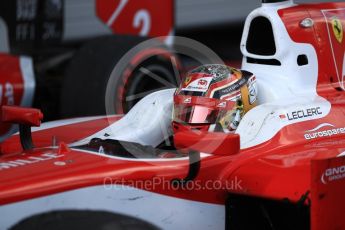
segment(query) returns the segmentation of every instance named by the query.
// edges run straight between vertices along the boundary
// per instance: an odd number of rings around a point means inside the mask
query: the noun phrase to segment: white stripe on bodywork
[[[60,120],[42,123],[40,127],[32,127],[32,132],[40,131],[53,128],[59,127],[67,125],[71,125],[83,122],[91,121],[100,119],[104,118],[103,119],[107,118],[107,116],[91,116],[93,117],[88,117],[76,118]],[[16,129],[17,131],[17,128],[14,128],[11,133],[15,132]],[[115,115],[111,117],[114,117],[121,116],[123,115]],[[19,134],[18,132],[13,135],[17,135]]]
[[[345,156],[345,151],[341,153],[336,157],[340,157]]]
[[[106,211],[126,215],[144,220],[162,229],[223,229],[225,228],[225,209],[224,205],[220,205],[193,201],[172,197],[134,188],[109,183],[109,185],[89,187],[60,193],[52,195],[0,206],[0,225],[1,229],[7,229],[26,217],[51,211],[66,210],[85,210]]]
[[[115,9],[110,18],[108,19],[107,24],[110,28],[116,20],[118,16],[119,16],[123,9],[126,5],[128,2],[128,0],[120,0],[119,6],[115,8]]]
[[[91,116],[93,117],[88,117],[76,118],[60,120],[42,123],[43,124],[39,127],[33,127],[32,129],[33,133],[35,131],[39,131],[52,128],[58,127],[62,126],[75,124],[83,122],[91,121],[104,118],[105,119],[108,117],[106,116]],[[120,117],[123,115],[117,115],[115,116],[110,116],[113,117]]]
[[[102,153],[99,153],[91,151],[70,147],[76,151],[94,155],[107,158],[125,161],[142,162],[158,162],[177,161],[186,161],[190,158],[188,157],[170,158],[130,158],[120,157]],[[205,158],[213,155],[206,153],[200,153],[200,159]],[[54,148],[58,148],[56,147],[51,147]]]

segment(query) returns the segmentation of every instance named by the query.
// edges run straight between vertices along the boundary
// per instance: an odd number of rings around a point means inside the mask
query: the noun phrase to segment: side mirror
[[[174,139],[175,147],[179,149],[187,149],[188,151],[192,150],[211,154],[215,155],[224,156],[234,155],[240,152],[240,136],[237,134],[229,134],[217,132],[193,131],[183,131],[175,134]]]
[[[40,126],[43,115],[41,111],[37,109],[32,108],[28,108],[13,106],[2,106],[2,121],[4,122],[32,126],[36,126],[36,127]]]
[[[31,127],[34,126],[38,127],[41,123],[42,118],[43,120],[43,115],[41,111],[37,109],[32,108],[28,108],[13,106],[2,106],[2,114],[1,118],[2,122],[17,124],[19,124],[19,128],[20,138],[21,144],[24,150],[29,150],[33,148],[31,133]]]

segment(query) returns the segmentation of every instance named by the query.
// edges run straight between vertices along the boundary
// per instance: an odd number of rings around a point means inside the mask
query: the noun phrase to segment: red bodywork
[[[126,34],[146,36],[153,37],[173,35],[174,21],[174,1],[172,0],[157,1],[151,0],[142,0],[138,1],[134,0],[96,0],[96,11],[98,16],[104,23],[110,27],[115,34]]]
[[[20,105],[24,95],[24,81],[20,66],[20,62],[19,57],[5,54],[0,54],[0,105]],[[0,136],[6,134],[11,129],[11,124],[0,123]]]
[[[332,229],[345,229],[345,222],[343,218],[345,202],[344,196],[345,182],[344,184],[345,172],[345,157],[340,158],[336,158],[324,160],[313,160],[311,166],[312,173],[311,184],[311,201],[313,205],[311,210],[312,228],[313,230]]]
[[[278,11],[283,21],[292,40],[299,43],[308,43],[313,45],[317,53],[318,61],[318,77],[317,90],[318,94],[331,102],[332,106],[330,114],[324,118],[327,122],[338,123],[339,127],[344,127],[343,117],[344,115],[344,92],[341,88],[344,83],[344,59],[345,43],[344,38],[338,40],[333,29],[332,20],[335,18],[340,20],[342,29],[345,25],[345,3],[328,3],[325,4],[301,5]],[[344,157],[337,159],[332,159],[332,152],[338,147],[340,154],[344,149],[340,147],[344,144],[342,139],[333,139],[326,142],[315,142],[310,147],[308,158],[313,159],[312,163],[309,188],[311,195],[312,206],[311,211],[311,225],[312,229],[345,229],[345,221],[343,221],[341,213],[344,213],[344,200],[341,194],[345,191],[345,184],[344,180],[333,181],[328,184],[323,184],[321,180],[322,175],[328,167],[337,165],[339,166],[344,165]],[[314,26],[310,28],[302,30],[297,26],[304,18],[312,18],[314,21]],[[317,122],[321,123],[323,122],[317,119]],[[309,166],[308,162],[308,171],[310,172]],[[301,175],[296,175],[297,179]],[[311,127],[308,126],[306,130]]]
[[[33,133],[34,144],[38,147],[31,152],[22,153],[19,143],[19,137],[15,136],[5,142],[2,146],[3,155],[1,159],[1,188],[0,192],[1,204],[9,203],[78,188],[103,184],[106,177],[116,180],[149,180],[155,176],[161,177],[168,181],[177,178],[183,178],[188,170],[188,160],[182,161],[155,162],[145,161],[140,162],[121,159],[113,159],[95,154],[90,154],[74,149],[64,154],[59,154],[57,148],[41,148],[51,145],[52,136],[57,137],[61,142],[70,143],[89,135],[109,125],[108,119],[98,119],[98,120],[39,131]],[[200,172],[196,180],[200,180],[204,186],[211,181],[221,181],[223,186],[218,190],[201,190],[197,191],[175,190],[165,190],[157,185],[153,192],[186,199],[218,204],[224,204],[228,192],[279,200],[288,199],[292,202],[296,202],[311,189],[311,171],[310,167],[311,159],[323,159],[335,157],[345,150],[343,141],[344,135],[333,138],[304,143],[297,142],[289,145],[277,144],[285,140],[281,133],[268,142],[252,148],[240,151],[237,155],[219,156],[210,156],[202,160]],[[36,163],[18,167],[11,167],[11,162],[18,159],[32,161]],[[229,190],[227,184],[239,177],[241,181],[241,188],[237,190]],[[61,171],[59,166],[54,165],[55,160],[70,162]],[[54,153],[54,157],[45,160],[43,154]],[[344,183],[340,183],[339,187],[344,188]]]
[[[342,79],[343,67],[345,44],[344,38],[341,42],[337,41],[334,35],[331,21],[334,16],[340,19],[343,27],[345,26],[345,3],[326,3],[322,4],[301,5],[281,10],[278,11],[292,40],[299,43],[305,43],[313,45],[317,53],[318,61],[318,85],[317,90],[318,94],[330,100],[339,102],[342,98],[338,97],[340,84],[342,84]],[[314,21],[314,26],[303,30],[300,29],[299,24],[304,18],[312,18]]]
[[[175,147],[179,149],[192,149],[196,151],[210,153],[214,155],[219,155],[226,156],[238,154],[240,150],[240,136],[237,134],[230,135],[223,133],[213,133],[201,131],[196,132],[178,132],[174,135],[174,139]],[[228,151],[224,151],[225,148]]]

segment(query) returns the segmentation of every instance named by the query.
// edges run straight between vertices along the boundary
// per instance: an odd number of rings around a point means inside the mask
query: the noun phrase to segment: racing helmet
[[[180,85],[175,92],[174,97],[173,122],[173,129],[174,133],[193,129],[197,130],[221,132],[234,132],[237,128],[243,116],[251,109],[257,105],[257,91],[256,78],[252,73],[245,71],[236,69],[225,65],[215,64],[201,66],[187,73]]]

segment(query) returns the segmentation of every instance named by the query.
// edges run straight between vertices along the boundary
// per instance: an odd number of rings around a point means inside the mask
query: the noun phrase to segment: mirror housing
[[[38,127],[41,123],[43,116],[42,112],[38,109],[13,106],[2,106],[1,117],[2,122],[17,124],[19,124],[19,129],[20,141],[23,149],[26,150],[31,150],[33,147],[31,131],[31,127],[34,126]]]
[[[214,155],[223,156],[228,156],[238,154],[240,150],[240,136],[237,134],[229,134],[217,132],[208,132],[196,130],[182,131],[175,134],[174,139],[175,147],[179,149],[184,149],[197,151],[207,153]]]
[[[2,106],[2,121],[8,123],[19,124],[31,126],[36,126],[36,127],[40,126],[43,116],[42,112],[38,109],[13,106]]]

